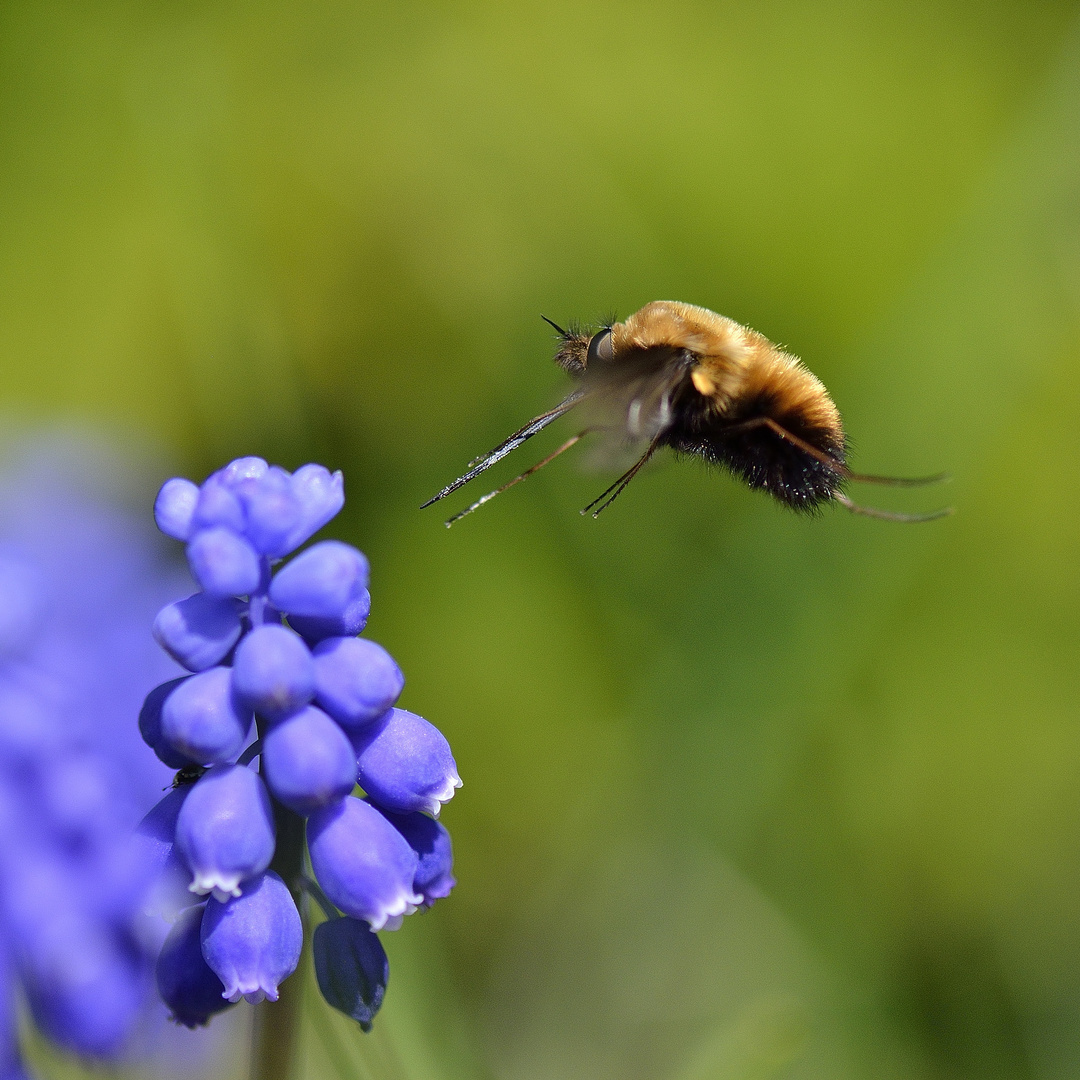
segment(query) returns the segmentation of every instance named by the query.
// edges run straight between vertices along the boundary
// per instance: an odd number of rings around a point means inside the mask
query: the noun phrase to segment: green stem
[[[278,1002],[264,1002],[257,1006],[254,1029],[251,1068],[251,1080],[291,1080],[300,1024],[304,981],[295,973],[281,983]],[[276,835],[276,850],[270,869],[277,873],[289,887],[295,900],[299,900],[303,867],[304,839],[304,820],[272,798]]]

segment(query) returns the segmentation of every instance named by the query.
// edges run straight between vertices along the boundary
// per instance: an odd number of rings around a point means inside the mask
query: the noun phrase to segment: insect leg
[[[846,479],[858,482],[867,482],[899,486],[916,486],[938,482],[949,478],[947,473],[930,477],[909,479],[880,477],[854,473],[835,459],[784,428],[770,417],[758,417],[725,430],[729,432],[751,429],[762,426],[767,427],[779,436],[834,470]],[[860,506],[841,493],[836,491],[832,498],[853,513],[888,520],[907,523],[916,523],[934,520],[951,515],[954,511],[950,506],[925,514],[904,514]]]
[[[594,519],[618,497],[634,477],[651,457],[659,445],[660,434],[653,439],[644,453],[638,461],[596,499],[581,510],[581,515],[585,514],[599,503],[603,503],[591,514]]]
[[[535,418],[496,447],[483,457],[464,474],[420,506],[424,508],[446,497],[500,460],[537,433],[571,409],[585,394],[585,390],[577,390],[552,410]]]
[[[587,428],[569,439],[551,454],[532,466],[516,477],[495,490],[483,496],[467,508],[448,519],[445,524],[448,528],[462,518],[480,507],[492,499],[497,495],[527,478],[542,468],[574,445],[591,430]]]
[[[853,513],[884,520],[905,523],[918,523],[930,521],[949,516],[954,512],[953,507],[946,507],[939,510],[923,514],[908,514],[886,511],[874,508],[864,507],[855,503],[849,498],[841,493],[834,493],[833,499]]]
[[[856,482],[890,486],[910,487],[931,485],[951,480],[951,474],[944,472],[930,476],[913,478],[891,477],[857,473],[846,470],[846,479]]]

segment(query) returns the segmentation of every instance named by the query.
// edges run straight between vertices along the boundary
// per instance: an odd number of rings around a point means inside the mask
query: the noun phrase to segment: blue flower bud
[[[310,859],[316,878],[331,902],[348,915],[367,921],[373,930],[396,927],[403,916],[414,910],[424,899],[411,888],[419,858],[398,831],[373,807],[357,798],[350,797],[337,804],[316,812],[308,820],[307,833]]]
[[[264,458],[254,456],[246,456],[234,460],[213,474],[211,477],[230,489],[235,488],[248,480],[260,480],[270,468]]]
[[[310,650],[296,633],[279,624],[260,625],[246,635],[236,651],[232,675],[233,688],[240,701],[268,719],[275,720],[294,712],[309,702],[314,695],[314,666]]]
[[[194,537],[199,531],[219,527],[224,527],[237,534],[243,534],[245,522],[243,508],[237,495],[219,474],[213,474],[202,485],[192,518],[189,539]]]
[[[167,606],[159,612],[153,625],[153,634],[158,643],[176,660],[190,671],[198,672],[222,662],[239,639],[242,629],[236,601],[231,597],[220,597],[201,592]]]
[[[312,644],[331,637],[347,637],[354,636],[362,632],[366,624],[371,605],[371,598],[367,589],[363,589],[349,603],[339,616],[325,618],[310,616],[290,615],[287,622]]]
[[[277,1001],[279,983],[294,971],[299,961],[303,939],[303,927],[298,911],[288,888],[276,873],[269,871],[247,883],[242,896],[222,902],[212,899],[207,904],[201,932],[203,958],[223,982],[225,998],[235,1002],[242,997],[252,1003],[266,999]]]
[[[311,705],[279,723],[263,737],[262,766],[265,779],[275,797],[283,804],[302,816],[341,800],[350,794],[356,782],[357,766],[355,753],[348,738],[339,726],[322,711]]]
[[[176,845],[193,875],[190,891],[202,894],[213,892],[218,899],[241,895],[240,884],[259,874],[268,867],[275,850],[275,830],[269,797],[260,776],[244,765],[219,765],[211,768],[194,785],[181,807],[176,824]]]
[[[296,529],[301,517],[301,506],[293,491],[292,478],[285,470],[275,466],[270,468],[260,477],[245,480],[236,485],[235,491],[243,506],[246,520],[245,534],[257,551],[275,558],[288,554],[292,549],[290,538]]]
[[[156,980],[159,993],[175,1021],[189,1028],[204,1026],[212,1015],[230,1007],[232,1003],[223,995],[224,985],[204,959],[201,946],[201,926],[205,905],[200,905],[183,912],[165,939],[156,964]]]
[[[440,731],[421,717],[405,710],[394,708],[353,738],[358,757],[358,783],[379,807],[402,813],[424,811],[437,816],[443,803],[449,800],[461,784],[450,748]]]
[[[437,900],[449,895],[456,883],[452,873],[453,856],[450,835],[441,823],[422,813],[415,813],[403,815],[383,810],[384,816],[397,828],[418,856],[419,862],[413,884],[415,891],[424,897],[424,907],[429,907]]]
[[[324,998],[330,1005],[356,1020],[364,1031],[371,1031],[373,1019],[384,999],[389,975],[388,959],[379,939],[365,923],[348,917],[329,919],[316,927],[313,937],[313,957],[318,984]]]
[[[197,485],[186,479],[174,478],[165,482],[159,492],[155,502],[154,515],[158,528],[166,535],[185,542],[190,536],[193,517],[200,493]]]
[[[245,539],[229,528],[220,526],[201,530],[194,535],[187,548],[187,556],[191,571],[196,580],[208,594],[225,597],[251,594],[259,588],[262,573],[258,555]]]
[[[323,541],[302,552],[275,575],[270,585],[269,596],[274,606],[290,615],[311,616],[326,618],[339,617],[368,585],[368,563],[363,554],[351,546],[338,541]]]
[[[302,466],[292,476],[292,490],[300,506],[300,519],[287,541],[287,551],[294,550],[332,519],[341,509],[344,504],[343,474],[338,470],[332,474],[323,466],[313,463]]]
[[[184,679],[166,697],[161,709],[161,730],[164,741],[175,751],[200,764],[221,763],[234,758],[241,750],[251,725],[252,716],[250,710],[238,701],[232,691],[230,668],[216,667]]]
[[[404,678],[398,666],[386,650],[372,641],[353,637],[335,637],[321,641],[313,650],[316,700],[325,710],[347,730],[356,731],[380,716],[396,702],[404,686]]]
[[[176,750],[165,740],[162,730],[162,711],[164,703],[173,690],[189,677],[185,676],[159,685],[148,694],[139,713],[138,726],[143,739],[165,765],[173,769],[181,769],[194,763],[190,758]]]

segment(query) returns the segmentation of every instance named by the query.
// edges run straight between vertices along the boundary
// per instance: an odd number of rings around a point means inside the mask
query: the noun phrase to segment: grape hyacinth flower
[[[151,690],[139,717],[140,732],[161,760],[177,772],[176,785],[139,827],[145,860],[158,874],[158,908],[177,920],[158,958],[156,985],[178,1023],[198,1027],[235,1000],[274,1000],[301,956],[303,929],[295,898],[306,889],[327,917],[313,938],[316,974],[325,999],[369,1029],[385,993],[388,965],[376,932],[398,928],[405,916],[448,895],[454,884],[449,835],[435,817],[461,784],[449,745],[435,726],[395,705],[405,684],[400,669],[382,646],[361,637],[370,608],[368,561],[357,549],[336,540],[319,541],[275,568],[339,512],[344,501],[342,476],[312,463],[290,473],[257,457],[237,458],[200,485],[178,477],[163,484],[154,508],[160,530],[185,544],[189,567],[202,591],[161,609],[153,633],[165,651],[191,673]],[[315,880],[302,875],[305,841]]]
[[[19,450],[23,461],[0,477],[0,988],[0,1077],[25,1077],[15,1022],[19,998],[39,1032],[62,1049],[90,1059],[112,1060],[125,1051],[150,1002],[152,956],[140,931],[149,867],[129,849],[130,830],[168,782],[169,771],[147,754],[131,728],[131,715],[149,687],[178,672],[174,663],[149,644],[145,623],[177,587],[178,577],[159,560],[159,539],[117,507],[115,495],[100,488],[93,448],[73,443],[69,453],[59,440],[35,440]]]

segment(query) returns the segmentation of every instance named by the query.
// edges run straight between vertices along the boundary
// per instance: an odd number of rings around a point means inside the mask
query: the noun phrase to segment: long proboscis
[[[441,490],[434,496],[421,505],[421,509],[431,505],[451,494],[499,461],[575,406],[585,394],[585,390],[576,390],[553,409],[535,418],[489,452],[464,474]]]

